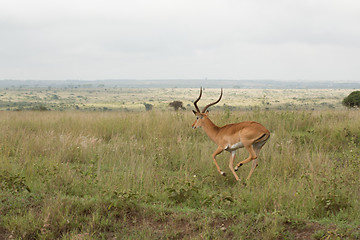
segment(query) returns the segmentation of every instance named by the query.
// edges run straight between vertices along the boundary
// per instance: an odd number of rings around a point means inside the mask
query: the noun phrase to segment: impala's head
[[[208,117],[208,111],[207,111],[204,113],[197,112],[193,110],[194,113],[196,117],[196,119],[192,125],[193,130],[194,129],[197,128],[202,127],[204,121],[205,120],[203,119]]]
[[[195,113],[196,118],[195,122],[192,124],[192,128],[198,128],[203,126],[204,120],[208,118],[208,115],[209,111],[207,111],[208,108],[216,104],[221,100],[223,92],[221,88],[221,93],[219,99],[216,101],[205,106],[201,112],[199,108],[197,105],[197,103],[200,99],[202,95],[202,88],[200,88],[200,94],[196,101],[195,100],[194,105],[197,111],[193,110],[194,115]]]

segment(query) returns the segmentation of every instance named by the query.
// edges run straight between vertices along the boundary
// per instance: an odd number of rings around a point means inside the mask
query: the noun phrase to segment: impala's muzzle
[[[199,127],[198,125],[197,127],[197,124],[198,120],[197,120],[192,124],[192,128],[195,129]]]

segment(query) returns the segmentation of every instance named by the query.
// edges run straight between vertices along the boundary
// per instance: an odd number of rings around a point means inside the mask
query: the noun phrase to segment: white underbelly
[[[239,143],[231,144],[233,145],[229,144],[225,147],[225,150],[229,151],[233,151],[239,149],[239,148],[243,148],[244,146],[242,142],[237,142]]]

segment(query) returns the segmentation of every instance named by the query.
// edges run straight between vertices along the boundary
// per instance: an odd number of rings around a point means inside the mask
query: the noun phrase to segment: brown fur
[[[215,142],[218,146],[212,157],[219,173],[225,176],[225,173],[221,171],[216,161],[216,156],[225,150],[232,153],[229,162],[229,167],[236,179],[236,180],[240,180],[235,172],[239,167],[248,162],[253,161],[253,165],[247,178],[248,180],[257,166],[257,159],[259,152],[270,136],[269,130],[259,123],[252,121],[246,121],[238,123],[229,124],[222,127],[219,127],[212,122],[208,116],[208,112],[193,111],[197,118],[195,122],[191,125],[194,128],[202,127],[210,139]],[[237,149],[244,147],[249,153],[249,157],[243,161],[239,162],[234,169],[233,164],[235,156],[235,152]],[[199,109],[196,104],[200,99],[202,91],[201,91],[200,96],[195,102],[194,104],[197,110]],[[221,99],[222,94],[219,99],[216,103]]]

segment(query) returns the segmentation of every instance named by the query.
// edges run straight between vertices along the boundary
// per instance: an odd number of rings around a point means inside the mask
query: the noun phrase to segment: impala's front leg
[[[221,170],[218,164],[217,165],[216,156],[221,153],[224,149],[223,148],[219,146],[216,150],[212,155],[212,157],[216,166],[216,167],[218,171],[221,175],[226,176],[226,174],[222,171]]]
[[[236,179],[236,181],[239,181],[239,178],[235,172],[234,167],[233,167],[235,155],[236,151],[232,151],[231,154],[229,163],[229,167],[231,171]]]

